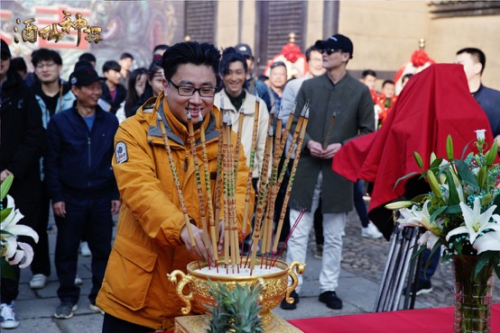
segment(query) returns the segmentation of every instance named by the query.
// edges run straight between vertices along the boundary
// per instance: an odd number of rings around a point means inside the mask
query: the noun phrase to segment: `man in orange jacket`
[[[104,312],[103,333],[120,332],[145,332],[172,329],[175,317],[180,315],[183,304],[176,294],[175,287],[167,279],[167,274],[178,269],[185,271],[188,263],[196,260],[198,256],[213,260],[213,253],[205,253],[193,157],[188,140],[187,117],[188,111],[192,115],[197,145],[200,144],[200,126],[205,129],[208,160],[213,198],[217,170],[218,132],[221,128],[219,111],[213,104],[217,81],[220,53],[213,45],[194,42],[183,42],[170,47],[163,56],[163,67],[164,71],[163,92],[156,98],[149,99],[138,111],[136,115],[122,122],[115,138],[115,151],[113,166],[122,201],[116,238],[109,260],[104,280],[96,302]],[[161,120],[165,126],[171,150],[197,246],[201,250],[195,253],[191,245],[159,123]],[[247,177],[249,173],[242,147],[241,150],[235,191],[236,198],[238,229],[242,229],[243,216]],[[202,180],[204,178],[201,148],[197,149],[197,156]],[[222,250],[223,238],[219,236],[219,251]],[[199,123],[198,118],[200,111],[203,116],[203,122]],[[210,209],[204,199],[205,210]]]

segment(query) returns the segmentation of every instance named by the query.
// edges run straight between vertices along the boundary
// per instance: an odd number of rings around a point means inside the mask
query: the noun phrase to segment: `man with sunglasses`
[[[306,81],[302,84],[296,99],[297,106],[292,128],[295,127],[305,103],[309,103],[309,121],[307,126],[303,149],[296,173],[290,201],[290,223],[294,223],[304,207],[306,212],[297,226],[288,243],[287,256],[287,263],[294,261],[305,262],[308,237],[313,224],[314,213],[321,198],[322,204],[324,238],[322,268],[319,278],[320,290],[319,301],[325,303],[329,309],[342,309],[342,302],[336,293],[340,270],[342,243],[342,234],[345,225],[346,215],[353,207],[353,184],[332,170],[332,160],[343,144],[354,137],[366,134],[374,131],[373,102],[368,88],[358,80],[350,76],[345,69],[353,54],[353,44],[348,37],[337,34],[326,39],[317,41],[315,45],[322,53],[323,66],[326,70],[325,74]],[[299,295],[303,279],[300,275],[296,292],[292,296],[296,301],[284,309],[294,309],[299,300]]]
[[[102,333],[127,332],[141,333],[173,329],[175,317],[180,316],[183,304],[176,294],[174,286],[167,281],[166,275],[176,269],[186,271],[187,264],[198,259],[211,261],[213,267],[212,244],[205,250],[200,212],[200,202],[197,192],[196,176],[188,129],[188,115],[190,113],[194,127],[201,181],[204,183],[203,157],[200,140],[200,127],[204,129],[212,193],[207,194],[213,197],[217,172],[218,137],[221,127],[219,110],[213,106],[215,93],[218,82],[220,52],[211,44],[192,42],[182,42],[169,47],[163,55],[162,66],[164,71],[163,88],[158,97],[151,98],[131,117],[122,122],[115,138],[115,154],[113,158],[113,166],[123,204],[120,211],[117,234],[97,303],[105,312]],[[244,150],[240,147],[238,174],[235,188],[238,226],[241,232],[248,170]],[[174,180],[174,176],[178,178],[196,244],[192,247]],[[223,249],[223,223],[216,221],[220,227],[218,252]],[[162,133],[164,129],[171,151],[167,152]],[[169,158],[173,159],[177,175],[173,173]],[[205,195],[203,202],[207,214],[209,209]],[[253,195],[249,207],[253,207]],[[237,139],[233,132],[233,140]]]

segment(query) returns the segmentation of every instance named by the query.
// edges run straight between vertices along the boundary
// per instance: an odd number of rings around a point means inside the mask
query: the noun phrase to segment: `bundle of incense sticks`
[[[251,248],[244,261],[240,251],[237,219],[236,192],[239,159],[244,113],[242,108],[238,115],[238,126],[236,142],[233,142],[233,123],[230,112],[224,110],[222,97],[220,110],[217,165],[217,174],[214,195],[214,203],[212,200],[205,135],[201,109],[199,113],[201,156],[203,164],[203,178],[199,165],[195,134],[192,116],[188,112],[188,143],[192,154],[198,197],[200,204],[200,215],[203,233],[204,249],[197,249],[182,192],[170,149],[161,114],[157,114],[169,159],[192,247],[200,253],[213,251],[217,271],[219,227],[222,222],[224,238],[224,251],[223,256],[226,273],[238,271],[243,265],[249,267],[252,274],[257,261],[257,252],[260,248],[260,266],[273,266],[300,219],[296,220],[281,249],[277,252],[279,237],[283,226],[286,209],[290,196],[307,126],[309,114],[309,106],[307,102],[301,111],[297,124],[291,136],[291,143],[283,159],[285,144],[288,137],[296,110],[291,113],[282,132],[282,110],[276,112],[274,105],[270,113],[259,184]],[[260,112],[260,100],[257,96],[255,104],[253,127],[249,163],[249,170],[246,186],[244,211],[242,225],[241,250],[247,233],[246,227],[248,223],[253,172],[256,156],[256,150]],[[283,204],[276,227],[274,228],[276,198],[283,181],[290,159],[295,149],[295,154]],[[283,161],[282,170],[278,172],[279,161]],[[275,132],[273,125],[275,114],[277,119]]]

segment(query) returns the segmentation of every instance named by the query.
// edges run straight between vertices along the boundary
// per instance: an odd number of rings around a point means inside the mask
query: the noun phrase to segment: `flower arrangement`
[[[33,257],[33,249],[29,244],[17,241],[18,236],[23,235],[31,237],[38,243],[38,235],[31,227],[16,224],[24,217],[19,210],[15,208],[14,198],[7,194],[13,182],[13,176],[9,175],[2,183],[0,187],[0,249],[1,277],[13,278],[13,272],[9,265],[19,265],[20,268],[25,268],[31,264]],[[6,197],[7,204],[6,207],[3,206]]]
[[[493,283],[493,270],[500,278],[500,184],[500,165],[494,163],[499,149],[495,141],[487,152],[485,140],[485,130],[476,130],[477,140],[475,144],[478,152],[468,154],[464,159],[465,147],[461,159],[454,159],[454,149],[451,136],[447,137],[446,146],[447,159],[430,154],[430,168],[424,171],[422,157],[414,151],[415,160],[422,171],[421,175],[429,184],[431,192],[419,196],[409,201],[394,202],[385,206],[390,209],[399,210],[399,227],[413,226],[425,228],[425,232],[420,236],[418,243],[421,247],[418,253],[428,249],[434,253],[444,246],[442,262],[453,261],[455,270],[455,332],[489,332],[491,294]],[[415,176],[415,172],[404,177]]]
[[[429,170],[423,170],[423,164],[422,159],[418,153],[414,153],[417,164],[422,170],[421,176],[426,179],[430,186],[431,192],[417,197],[410,201],[402,201],[385,205],[390,209],[398,209],[400,214],[398,221],[401,228],[408,226],[424,227],[427,231],[418,239],[418,244],[431,250],[437,250],[441,244],[445,246],[444,259],[451,259],[454,254],[459,256],[468,255],[479,256],[480,264],[477,272],[488,263],[492,264],[496,273],[500,278],[500,270],[498,266],[500,258],[500,194],[499,182],[500,178],[500,166],[494,163],[497,153],[498,146],[496,141],[489,150],[485,152],[484,130],[478,130],[476,145],[478,153],[471,153],[464,159],[454,159],[452,137],[448,136],[446,144],[447,160],[432,154],[430,158],[430,166]]]

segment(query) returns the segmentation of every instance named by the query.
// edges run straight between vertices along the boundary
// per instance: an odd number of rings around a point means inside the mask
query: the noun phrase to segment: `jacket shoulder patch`
[[[128,161],[128,154],[127,147],[125,143],[120,141],[120,142],[117,143],[115,147],[115,152],[116,162],[119,164],[123,163]]]

